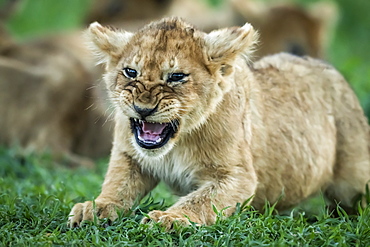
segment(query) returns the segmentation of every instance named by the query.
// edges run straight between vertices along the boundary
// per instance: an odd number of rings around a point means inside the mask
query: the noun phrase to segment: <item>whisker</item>
[[[86,108],[85,107],[85,111],[90,109],[94,106],[96,105],[93,103],[91,105]],[[96,108],[97,107],[93,108],[96,109]]]
[[[98,87],[96,86],[98,85],[91,85],[90,87],[86,88],[86,91],[91,90]]]
[[[114,112],[113,110],[105,120],[103,124],[104,127],[105,123],[106,125],[108,121],[112,121],[113,119]]]

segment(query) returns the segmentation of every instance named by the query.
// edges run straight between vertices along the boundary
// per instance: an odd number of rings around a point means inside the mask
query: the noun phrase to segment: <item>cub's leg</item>
[[[187,225],[192,222],[209,225],[214,223],[216,219],[216,214],[214,211],[213,207],[216,207],[218,211],[223,210],[223,214],[227,216],[231,215],[234,211],[237,203],[242,203],[251,198],[255,193],[257,185],[257,178],[253,170],[247,171],[247,168],[237,167],[231,167],[235,173],[230,172],[227,176],[215,178],[214,180],[205,181],[198,189],[185,196],[180,198],[178,202],[165,211],[156,210],[149,212],[149,218],[144,218],[141,223],[146,223],[152,220],[159,223],[167,230],[172,228],[174,222],[181,225]]]
[[[71,227],[79,226],[81,222],[86,220],[91,221],[94,219],[94,214],[100,218],[108,218],[113,221],[118,217],[117,213],[117,209],[125,210],[129,210],[136,200],[140,199],[156,186],[157,182],[153,178],[142,173],[136,162],[128,155],[124,153],[116,153],[111,156],[109,167],[102,187],[102,191],[95,201],[95,204],[91,201],[76,204],[71,210],[68,224]]]
[[[333,181],[326,190],[325,194],[332,202],[336,202],[350,213],[355,213],[354,205],[357,198],[365,193],[366,184],[370,185],[370,135],[368,122],[353,92],[348,88],[341,97],[337,97],[340,101],[336,102],[337,109],[336,116],[337,137],[336,164],[335,162]],[[366,203],[364,198],[362,198],[362,206],[365,207]]]
[[[349,140],[341,143],[342,147],[337,150],[337,159],[334,171],[334,177],[332,182],[326,190],[325,195],[334,203],[340,203],[340,206],[345,209],[349,213],[355,213],[354,205],[358,197],[365,194],[366,183],[370,186],[370,170],[369,153],[367,145],[364,141],[368,139],[366,134],[366,136],[360,134],[358,135],[354,135],[353,138],[359,138],[356,140],[364,140],[359,142],[366,146],[357,145],[359,141]],[[365,198],[362,198],[362,207],[366,206]]]

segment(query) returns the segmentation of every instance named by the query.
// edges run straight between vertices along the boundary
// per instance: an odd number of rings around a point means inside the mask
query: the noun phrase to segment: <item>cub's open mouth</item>
[[[137,143],[141,147],[147,149],[154,149],[159,148],[165,145],[173,135],[177,132],[179,123],[177,120],[167,123],[158,123],[148,122],[137,119],[131,118],[131,127]]]

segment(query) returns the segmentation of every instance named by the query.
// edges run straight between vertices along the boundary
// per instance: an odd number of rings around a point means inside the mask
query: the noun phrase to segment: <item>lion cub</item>
[[[214,224],[216,216],[212,209],[213,205],[228,216],[233,212],[237,203],[242,203],[252,197],[251,204],[258,209],[262,208],[266,200],[272,203],[278,202],[277,209],[288,209],[322,189],[330,199],[350,209],[356,196],[363,193],[370,178],[369,147],[369,126],[355,95],[341,75],[332,67],[318,60],[283,54],[266,57],[252,65],[248,64],[249,53],[258,38],[251,24],[213,31],[207,34],[176,18],[166,18],[148,25],[136,33],[117,30],[92,23],[87,33],[95,52],[100,55],[100,62],[106,65],[105,79],[112,101],[116,106],[114,142],[109,166],[101,192],[94,202],[77,203],[70,212],[69,226],[78,226],[83,220],[92,220],[94,212],[101,218],[108,217],[113,220],[117,218],[116,209],[126,210],[150,191],[162,180],[183,196],[179,201],[165,211],[152,210],[142,222],[154,221],[159,222],[169,229],[175,220],[182,224],[189,224],[189,220],[201,224]]]

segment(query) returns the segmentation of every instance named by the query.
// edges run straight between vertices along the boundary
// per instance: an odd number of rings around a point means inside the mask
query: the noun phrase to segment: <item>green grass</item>
[[[119,219],[109,226],[104,221],[98,224],[93,222],[88,223],[77,229],[66,228],[68,214],[75,203],[94,199],[99,193],[106,168],[107,160],[101,160],[93,171],[82,168],[71,170],[54,164],[49,155],[35,155],[31,154],[26,157],[20,157],[14,150],[0,149],[0,246],[52,246],[56,245],[77,246],[370,246],[370,208],[360,211],[359,216],[348,216],[338,208],[338,218],[331,217],[327,212],[320,196],[289,212],[273,214],[273,207],[269,206],[262,212],[257,212],[251,208],[240,208],[233,216],[226,219],[219,218],[216,224],[211,226],[192,226],[166,233],[157,225],[140,225],[140,218],[151,209],[163,209],[172,204],[176,199],[162,183],[154,192],[135,207],[136,213],[130,216],[120,215]],[[362,0],[355,1],[337,0],[342,13],[339,23],[337,33],[328,51],[329,59],[347,78],[357,93],[366,112],[370,115],[370,41],[370,16],[367,12],[370,8],[370,1]],[[65,0],[61,1],[37,0],[26,0],[21,3],[19,11],[7,24],[17,39],[24,39],[55,31],[75,28],[81,26],[83,16],[86,12],[89,0]],[[215,3],[221,0],[209,0]]]
[[[316,198],[316,203],[310,201],[306,207],[306,212],[299,208],[281,215],[273,214],[274,210],[272,206],[266,206],[265,211],[259,212],[247,207],[240,207],[234,215],[226,219],[220,217],[214,226],[191,226],[187,228],[178,228],[170,233],[166,233],[157,225],[143,225],[139,224],[143,214],[153,209],[164,209],[177,198],[172,197],[166,187],[161,184],[154,192],[135,207],[136,214],[127,216],[121,214],[118,220],[108,226],[106,221],[98,223],[88,222],[79,228],[69,229],[66,225],[68,214],[74,203],[93,199],[99,192],[106,166],[107,160],[101,160],[95,170],[88,170],[83,168],[72,170],[53,164],[48,155],[30,155],[26,158],[18,156],[13,150],[0,149],[0,226],[0,246],[50,246],[54,245],[95,246],[225,246],[340,246],[370,246],[370,208],[365,209],[357,216],[348,216],[339,209],[340,218],[332,218],[326,211],[320,197]]]

